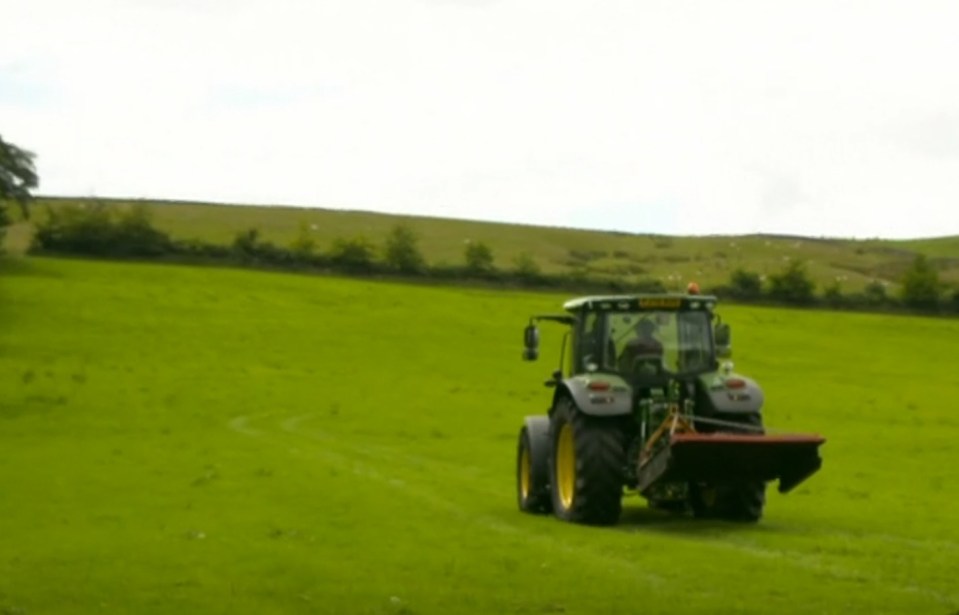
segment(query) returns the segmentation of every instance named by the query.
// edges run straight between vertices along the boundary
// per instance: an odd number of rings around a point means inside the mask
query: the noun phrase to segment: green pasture
[[[917,253],[924,253],[937,265],[942,281],[959,285],[959,237],[907,241],[823,239],[758,235],[736,236],[674,237],[583,230],[311,208],[222,205],[191,203],[134,201],[151,209],[157,227],[177,238],[191,238],[228,245],[239,231],[257,228],[264,239],[285,246],[305,231],[321,250],[328,250],[336,239],[363,237],[382,247],[390,230],[399,222],[410,226],[420,237],[420,246],[429,264],[463,264],[466,243],[481,240],[492,248],[497,268],[513,269],[520,254],[529,254],[544,273],[569,273],[580,271],[594,277],[605,277],[627,282],[654,278],[662,281],[669,288],[682,290],[690,279],[709,287],[727,283],[731,272],[740,267],[766,276],[781,271],[789,258],[803,260],[820,290],[838,280],[843,293],[856,292],[875,279],[888,283],[893,292]],[[95,199],[58,200],[40,199],[36,204],[37,215],[42,218],[45,208],[72,203],[92,203]],[[13,230],[10,242],[15,250],[27,246],[30,227],[24,225]],[[126,209],[133,201],[104,201],[112,206]]]
[[[590,614],[599,613],[955,613],[959,608],[959,512],[955,490],[959,420],[955,352],[959,320],[732,307],[721,311],[732,326],[737,370],[759,379],[767,394],[766,424],[783,429],[822,432],[824,470],[787,497],[770,490],[765,519],[755,526],[699,521],[649,510],[638,497],[628,498],[622,522],[614,528],[579,527],[517,512],[514,493],[515,438],[523,415],[545,411],[549,391],[541,386],[559,346],[559,330],[543,325],[543,361],[520,362],[522,328],[529,313],[555,311],[561,296],[421,286],[212,268],[42,259],[6,260],[0,272],[0,614],[79,613]]]

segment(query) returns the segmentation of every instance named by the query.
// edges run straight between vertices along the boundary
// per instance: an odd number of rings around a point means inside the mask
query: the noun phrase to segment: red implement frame
[[[797,434],[779,435],[716,433],[696,433],[684,418],[676,414],[663,422],[667,429],[660,430],[651,438],[640,465],[638,476],[638,490],[643,493],[658,483],[683,481],[713,483],[732,481],[779,481],[778,490],[782,493],[788,492],[821,468],[822,462],[817,449],[826,441],[822,436]],[[668,438],[668,444],[654,451],[652,446],[656,440]]]

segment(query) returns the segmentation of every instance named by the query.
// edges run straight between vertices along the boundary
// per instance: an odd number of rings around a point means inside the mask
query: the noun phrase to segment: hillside
[[[802,259],[820,288],[839,280],[843,292],[856,292],[875,279],[894,287],[917,253],[931,257],[945,283],[959,285],[959,237],[897,241],[808,238],[773,235],[707,236],[702,237],[646,235],[396,215],[324,209],[161,202],[143,202],[154,214],[155,225],[178,238],[196,238],[226,244],[240,231],[256,227],[264,239],[286,246],[303,231],[315,239],[322,251],[336,239],[363,236],[380,246],[391,227],[401,222],[410,226],[420,237],[422,250],[429,263],[462,263],[465,242],[482,241],[492,247],[498,268],[512,268],[518,256],[527,252],[545,273],[563,273],[582,271],[592,276],[631,281],[646,278],[658,278],[671,288],[680,288],[690,279],[709,287],[725,283],[733,270],[740,268],[766,275],[779,271],[787,259]],[[23,249],[29,239],[29,226],[21,225],[12,229],[9,243],[13,250]],[[92,200],[38,199],[37,215],[42,216],[45,208]],[[121,208],[130,206],[132,202],[119,200],[106,202]]]

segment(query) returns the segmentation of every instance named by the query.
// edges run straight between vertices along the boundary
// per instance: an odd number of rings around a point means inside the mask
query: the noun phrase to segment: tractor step
[[[827,440],[819,435],[776,435],[713,433],[676,433],[671,436],[668,446],[664,446],[638,469],[638,490],[643,493],[656,484],[672,482],[696,482],[717,483],[731,481],[779,481],[778,490],[782,493],[788,492],[821,468],[822,462],[817,449]]]

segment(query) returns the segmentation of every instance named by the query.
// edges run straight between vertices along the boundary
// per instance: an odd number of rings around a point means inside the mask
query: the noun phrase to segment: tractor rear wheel
[[[531,416],[526,419],[524,427],[520,430],[517,454],[517,499],[520,510],[530,513],[539,514],[549,513],[552,509],[549,488],[549,419],[545,416]]]
[[[713,518],[750,523],[758,522],[762,515],[765,502],[765,483],[761,481],[741,481],[741,482],[712,485],[694,484],[690,485],[690,504],[695,516],[703,518]]]
[[[712,484],[704,484],[698,483],[690,484],[689,491],[690,506],[696,517],[713,518],[750,523],[758,522],[762,516],[766,497],[766,483],[762,481],[737,481],[728,483]],[[763,428],[761,416],[757,413],[742,416],[739,421],[752,428]],[[755,429],[741,430],[730,428],[722,431],[755,433]]]
[[[595,525],[608,525],[616,523],[621,513],[625,460],[624,439],[621,421],[616,418],[591,417],[579,412],[567,397],[557,403],[552,416],[550,438],[551,443],[550,478],[553,512],[559,518],[567,521]]]

